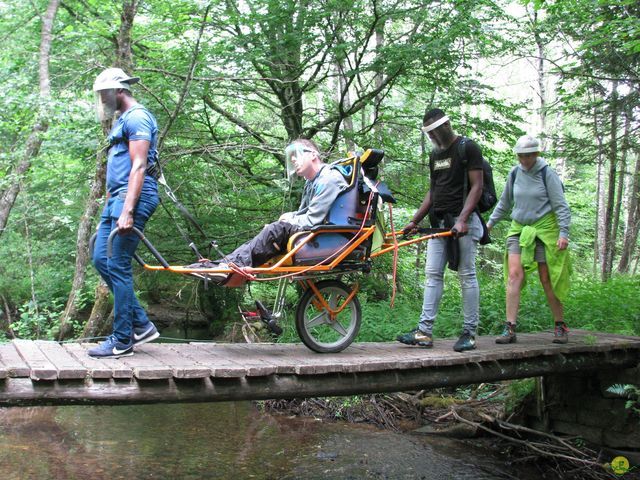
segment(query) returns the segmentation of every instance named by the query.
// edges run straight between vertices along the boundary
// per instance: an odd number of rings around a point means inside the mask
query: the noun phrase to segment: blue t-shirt
[[[155,117],[142,105],[136,104],[123,113],[117,120],[108,137],[108,141],[111,146],[108,153],[106,187],[111,196],[115,196],[119,193],[127,190],[131,166],[131,158],[129,153],[128,142],[134,140],[146,140],[150,142],[147,158],[148,167],[157,161],[157,145],[158,129]],[[144,181],[141,193],[153,195],[157,194],[157,181],[149,175],[145,175]]]

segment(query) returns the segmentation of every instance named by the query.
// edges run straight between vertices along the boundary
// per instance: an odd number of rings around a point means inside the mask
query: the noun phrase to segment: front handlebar
[[[169,264],[149,241],[140,230],[133,226],[131,232],[137,235],[149,250],[152,254],[159,262],[163,267],[168,268]],[[108,238],[107,243],[107,257],[110,258],[112,257],[112,248],[113,238],[119,233],[119,229],[115,228],[117,229],[112,230]],[[134,252],[134,257],[136,257],[136,261],[141,262],[138,256]],[[140,264],[144,266],[144,261]]]

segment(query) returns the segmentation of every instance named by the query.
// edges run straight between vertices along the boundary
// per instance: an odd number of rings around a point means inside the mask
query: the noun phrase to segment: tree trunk
[[[541,146],[543,149],[548,146],[545,138],[547,126],[546,117],[547,117],[546,106],[546,92],[544,62],[545,55],[544,46],[538,27],[538,10],[535,10],[533,14],[532,25],[538,55],[537,76],[539,101],[540,103],[539,114],[540,130],[542,137],[542,144]]]
[[[12,310],[5,296],[0,294],[0,298],[2,301],[2,306],[4,313],[3,315],[1,310],[0,313],[0,331],[10,338],[15,338],[15,335],[11,327],[12,322],[13,322],[11,314]]]
[[[337,59],[335,68],[337,78],[336,87],[336,101],[338,105],[338,109],[342,113],[350,108],[351,105],[347,79],[345,78],[344,71],[344,61]],[[347,150],[350,151],[355,151],[355,145],[353,141],[353,135],[354,131],[353,126],[353,120],[351,116],[347,116],[342,119],[343,130],[343,134]],[[336,125],[339,126],[340,122]]]
[[[39,54],[39,86],[41,105],[36,121],[27,140],[25,152],[20,162],[11,174],[15,177],[11,186],[0,196],[0,237],[4,231],[11,211],[20,191],[20,177],[30,169],[32,160],[38,155],[43,139],[43,134],[48,130],[48,102],[50,98],[50,89],[49,66],[53,24],[61,0],[50,0],[42,24]]]
[[[609,165],[607,195],[604,225],[604,246],[603,244],[604,260],[602,266],[602,278],[604,282],[611,277],[614,249],[612,245],[614,237],[612,229],[614,221],[613,217],[615,200],[616,184],[616,174],[618,146],[617,143],[617,131],[618,113],[617,90],[618,82],[614,80],[612,90],[610,124],[610,139],[608,155],[609,157]]]
[[[640,225],[640,210],[639,206],[640,202],[640,154],[636,151],[636,159],[634,171],[631,179],[628,197],[628,207],[626,227],[624,233],[623,244],[618,269],[619,273],[628,273],[631,261],[637,242]]]
[[[373,120],[374,128],[374,137],[377,141],[380,149],[383,144],[383,130],[382,126],[378,121],[380,114],[380,108],[383,96],[380,92],[374,99],[374,116]],[[376,51],[381,50],[384,46],[384,39],[385,21],[383,20],[378,26],[375,33]],[[381,90],[384,78],[381,70],[375,73],[375,88]],[[380,168],[384,168],[382,164]]]
[[[594,108],[593,117],[593,121],[594,135],[598,145],[597,156],[597,176],[596,199],[596,213],[595,224],[594,247],[594,275],[604,263],[604,206],[605,203],[603,171],[604,165],[604,156],[603,137],[599,129],[598,122],[599,120],[597,108]]]
[[[90,262],[89,253],[89,240],[93,230],[94,219],[100,205],[99,200],[104,195],[106,175],[106,153],[103,149],[96,153],[96,167],[85,209],[80,221],[77,237],[76,260],[74,276],[71,289],[65,309],[60,319],[59,331],[56,336],[61,340],[69,337],[72,333],[70,326],[70,321],[76,318],[78,314],[77,298],[83,287],[85,282],[87,266]]]
[[[133,65],[131,45],[132,45],[131,33],[139,2],[138,0],[123,0],[123,4],[121,18],[121,23],[117,40],[117,49],[115,62],[116,66],[124,69],[127,74],[132,75],[133,71]]]
[[[63,313],[60,319],[59,330],[57,336],[61,340],[71,335],[70,321],[78,316],[77,297],[84,285],[86,277],[86,270],[90,260],[88,253],[88,244],[93,231],[94,220],[99,207],[99,199],[103,196],[106,176],[106,151],[102,149],[96,153],[96,169],[83,214],[78,229],[76,255],[76,263],[72,287]],[[117,40],[115,66],[122,68],[129,74],[133,74],[133,64],[131,46],[131,33],[139,2],[138,0],[124,0],[122,6],[121,23]],[[110,304],[108,300],[109,292],[107,285],[101,279],[95,290],[95,302],[89,319],[84,330],[83,336],[94,336],[109,331],[104,326],[109,324],[108,319]],[[104,136],[108,135],[111,128],[111,122],[103,122],[102,127]]]
[[[613,263],[617,250],[618,231],[623,200],[623,196],[627,166],[627,154],[629,146],[629,132],[631,125],[631,119],[629,115],[627,115],[625,121],[624,134],[621,154],[619,164],[617,186],[612,224],[611,245],[611,272],[613,269]]]
[[[111,320],[110,313],[112,310],[112,306],[109,297],[109,290],[106,284],[102,281],[96,286],[95,293],[95,302],[90,316],[84,328],[82,336],[86,338],[91,337],[108,335],[111,329]]]

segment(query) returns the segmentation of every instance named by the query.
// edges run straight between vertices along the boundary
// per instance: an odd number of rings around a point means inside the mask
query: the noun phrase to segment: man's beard
[[[455,137],[449,134],[445,131],[439,131],[438,129],[429,137],[433,146],[435,151],[441,151],[446,150],[450,146],[452,142]]]
[[[439,138],[430,138],[433,148],[434,152],[439,152],[445,149],[443,144],[440,142],[443,141]]]

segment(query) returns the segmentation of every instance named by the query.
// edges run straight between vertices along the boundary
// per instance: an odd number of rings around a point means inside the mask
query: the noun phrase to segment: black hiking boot
[[[453,350],[457,352],[462,352],[470,350],[476,349],[476,345],[475,336],[471,335],[467,330],[465,330],[454,345]]]

